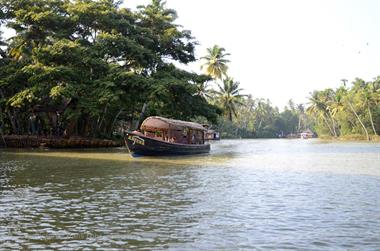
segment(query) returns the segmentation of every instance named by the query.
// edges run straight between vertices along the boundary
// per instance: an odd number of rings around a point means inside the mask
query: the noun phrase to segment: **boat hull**
[[[130,152],[140,155],[158,156],[171,155],[186,155],[208,153],[210,150],[210,144],[184,144],[172,143],[154,139],[136,133],[128,132],[125,137],[125,142]]]

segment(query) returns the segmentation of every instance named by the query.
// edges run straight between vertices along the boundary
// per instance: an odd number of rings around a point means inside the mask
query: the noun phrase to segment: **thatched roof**
[[[162,117],[156,116],[152,116],[145,119],[142,124],[141,127],[142,130],[156,129],[171,130],[182,130],[185,128],[189,128],[189,129],[206,131],[206,128],[205,128],[200,124],[194,122],[190,122],[178,120],[170,119]]]

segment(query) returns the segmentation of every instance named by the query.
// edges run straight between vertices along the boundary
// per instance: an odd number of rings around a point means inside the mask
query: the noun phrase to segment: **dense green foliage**
[[[136,12],[120,7],[118,2],[111,0],[92,1],[88,0],[16,0],[1,0],[0,24],[14,31],[15,35],[6,41],[1,38],[0,63],[0,123],[5,134],[25,134],[36,130],[41,134],[95,136],[109,137],[119,121],[131,122],[137,119],[144,103],[148,104],[145,115],[159,115],[188,120],[200,115],[215,123],[220,112],[218,108],[208,103],[198,92],[197,83],[206,81],[209,77],[187,72],[174,66],[174,62],[186,64],[195,60],[194,51],[196,43],[190,33],[174,23],[177,16],[175,10],[167,9],[161,0],[153,0],[148,6],[140,6]],[[31,123],[36,127],[31,129]]]
[[[310,101],[310,105],[307,109],[307,112],[314,121],[316,131],[321,135],[328,135],[336,137],[351,135],[365,135],[366,139],[368,140],[377,136],[380,130],[380,76],[373,80],[375,81],[367,82],[357,78],[350,87],[346,87],[346,80],[340,87],[335,90],[331,89],[327,89],[319,91],[315,91],[311,94]]]
[[[269,100],[258,99],[254,99],[250,96],[241,99],[238,105],[234,108],[237,114],[234,120],[229,120],[228,117],[220,118],[219,123],[219,127],[224,137],[262,137],[267,138],[287,136],[293,136],[305,130],[310,129],[320,136],[337,137],[341,137],[351,139],[378,139],[378,135],[380,130],[380,76],[373,81],[367,82],[357,78],[350,87],[343,85],[335,90],[329,89],[312,92],[309,98],[309,102],[306,109],[302,104],[296,105],[290,100],[288,104],[281,113],[277,107],[273,107]]]

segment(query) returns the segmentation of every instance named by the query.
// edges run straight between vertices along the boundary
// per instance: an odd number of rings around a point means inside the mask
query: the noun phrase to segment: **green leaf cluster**
[[[44,134],[95,136],[109,137],[115,129],[116,125],[122,120],[131,127],[137,118],[144,103],[148,104],[146,115],[160,115],[178,119],[191,120],[199,115],[215,122],[220,110],[207,102],[205,98],[198,95],[196,83],[206,77],[178,69],[175,64],[185,64],[195,61],[194,51],[196,43],[190,32],[175,23],[177,16],[175,10],[166,8],[164,1],[156,0],[145,6],[141,6],[135,11],[120,6],[120,2],[111,0],[92,1],[88,0],[0,0],[0,23],[8,29],[12,29],[15,35],[7,40],[1,38],[0,65],[0,91],[2,117],[5,133],[24,134],[30,132],[29,117],[36,112],[40,122],[39,133]]]

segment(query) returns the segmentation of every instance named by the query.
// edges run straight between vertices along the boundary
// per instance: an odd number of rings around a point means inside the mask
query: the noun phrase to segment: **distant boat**
[[[197,123],[171,119],[156,116],[152,116],[144,120],[138,131],[127,132],[125,138],[125,142],[130,152],[140,155],[182,155],[208,153],[210,150],[210,145],[205,143],[205,134],[207,130],[202,125]]]
[[[206,140],[220,140],[220,133],[214,130],[207,130],[206,135]]]
[[[220,140],[220,134],[219,132],[209,128],[209,125],[205,124],[201,125],[206,129],[205,138],[205,140]]]
[[[308,129],[304,131],[299,134],[301,139],[307,139],[312,138],[316,135],[309,129]]]

